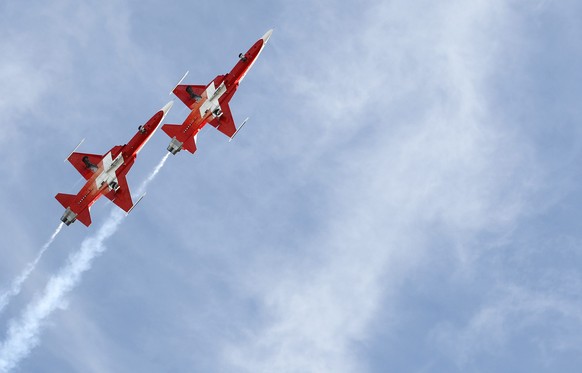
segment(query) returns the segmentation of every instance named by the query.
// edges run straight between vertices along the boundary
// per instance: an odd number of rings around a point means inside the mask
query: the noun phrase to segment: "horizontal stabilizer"
[[[89,209],[90,208],[84,208],[77,216],[77,220],[78,220],[86,226],[89,227],[91,224],[92,223],[90,214]]]
[[[171,138],[175,138],[180,141],[181,137],[180,134],[182,133],[181,129],[183,125],[171,124],[165,124],[162,126],[162,130]]]
[[[172,124],[166,124],[162,126],[162,129],[169,137],[174,138],[178,141],[183,143],[181,148],[193,153],[194,153],[197,149],[194,137],[184,138],[184,134],[182,130],[182,125]]]
[[[183,144],[183,149],[184,149],[193,154],[196,150],[197,149],[195,139],[195,137],[190,137],[186,139]]]
[[[73,204],[75,197],[76,199],[76,195],[64,194],[65,193],[60,193],[55,196],[55,197],[61,205],[65,208],[69,207]]]

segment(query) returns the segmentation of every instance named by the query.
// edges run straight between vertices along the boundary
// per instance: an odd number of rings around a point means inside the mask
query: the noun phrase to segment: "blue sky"
[[[93,225],[88,229],[77,223],[63,229],[0,315],[0,369],[17,371],[266,372],[516,372],[575,372],[582,363],[582,308],[581,159],[582,5],[574,1],[355,1],[141,2],[55,0],[50,3],[6,1],[0,5],[0,112],[3,117],[0,144],[2,183],[0,226],[0,290],[5,291],[32,261],[57,227],[63,210],[53,195],[76,192],[81,185],[75,169],[62,161],[81,138],[87,138],[80,151],[101,154],[126,140],[172,97],[167,94],[187,69],[189,83],[204,84],[233,67],[237,56],[273,26],[273,36],[230,104],[236,121],[252,118],[232,143],[211,127],[201,132],[195,156],[182,152],[169,160],[147,187],[147,196],[125,220],[117,216],[108,200],[99,200],[92,209]],[[145,146],[127,179],[134,193],[166,153],[169,140],[161,131]],[[178,101],[164,122],[180,123],[188,113]],[[24,341],[18,353],[11,349],[16,336]],[[85,252],[101,234],[103,243]],[[117,229],[100,228],[121,219]]]

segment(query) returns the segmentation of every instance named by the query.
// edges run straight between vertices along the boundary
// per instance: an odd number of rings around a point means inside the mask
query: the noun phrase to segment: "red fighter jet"
[[[77,195],[59,193],[55,197],[66,209],[61,219],[67,226],[77,219],[87,226],[91,225],[90,208],[103,194],[127,213],[134,207],[126,178],[128,172],[134,164],[137,154],[154,133],[165,116],[172,106],[173,102],[169,102],[149,120],[143,126],[139,126],[136,134],[127,144],[115,146],[104,155],[100,155],[72,152],[67,159],[81,174],[87,181],[85,185]]]
[[[180,85],[181,81],[172,92],[192,110],[182,125],[166,124],[161,129],[172,138],[167,150],[174,155],[183,148],[193,154],[196,150],[196,140],[198,132],[208,123],[232,139],[247,121],[245,120],[237,130],[229,107],[229,103],[240,83],[254,63],[266,44],[273,31],[269,30],[245,53],[239,54],[239,60],[230,73],[218,76],[207,85]]]

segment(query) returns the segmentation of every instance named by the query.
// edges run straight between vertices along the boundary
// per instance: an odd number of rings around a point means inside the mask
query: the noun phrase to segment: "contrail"
[[[49,239],[41,248],[37,256],[33,261],[29,263],[22,273],[13,281],[9,289],[0,294],[0,314],[8,304],[12,298],[20,293],[23,284],[33,271],[37,265],[44,253],[49,247],[53,242],[65,224],[61,222]]]
[[[82,242],[80,250],[70,255],[67,264],[56,274],[51,277],[41,297],[35,300],[28,305],[19,320],[11,320],[6,338],[0,345],[0,372],[6,372],[16,367],[19,362],[28,355],[33,348],[39,343],[39,334],[43,321],[62,305],[65,297],[79,282],[83,273],[91,268],[93,259],[105,251],[104,241],[115,233],[122,221],[125,215],[121,210],[115,208],[96,233]],[[138,189],[138,194],[143,193],[149,183],[153,180],[164,165],[170,153],[167,153]]]

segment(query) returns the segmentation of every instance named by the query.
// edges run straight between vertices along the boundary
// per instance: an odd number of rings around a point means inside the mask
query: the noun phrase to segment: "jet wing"
[[[113,159],[117,157],[122,150],[123,152],[123,147],[124,149],[125,145],[115,145],[117,146],[112,147],[109,152],[111,155]]]
[[[117,183],[120,188],[116,191],[112,190],[105,194],[106,197],[123,210],[127,212],[133,207],[133,204],[130,191],[127,182],[125,175],[121,176],[117,176]]]
[[[192,109],[197,102],[201,100],[203,94],[207,87],[203,85],[178,85],[173,91],[174,94],[187,106]]]
[[[212,125],[227,136],[231,137],[235,134],[236,130],[236,126],[228,103],[221,105],[222,115],[216,118],[209,122]]]
[[[73,152],[68,158],[68,160],[78,171],[86,180],[90,179],[97,170],[99,164],[103,158],[103,155],[98,155],[85,153],[81,153]]]

